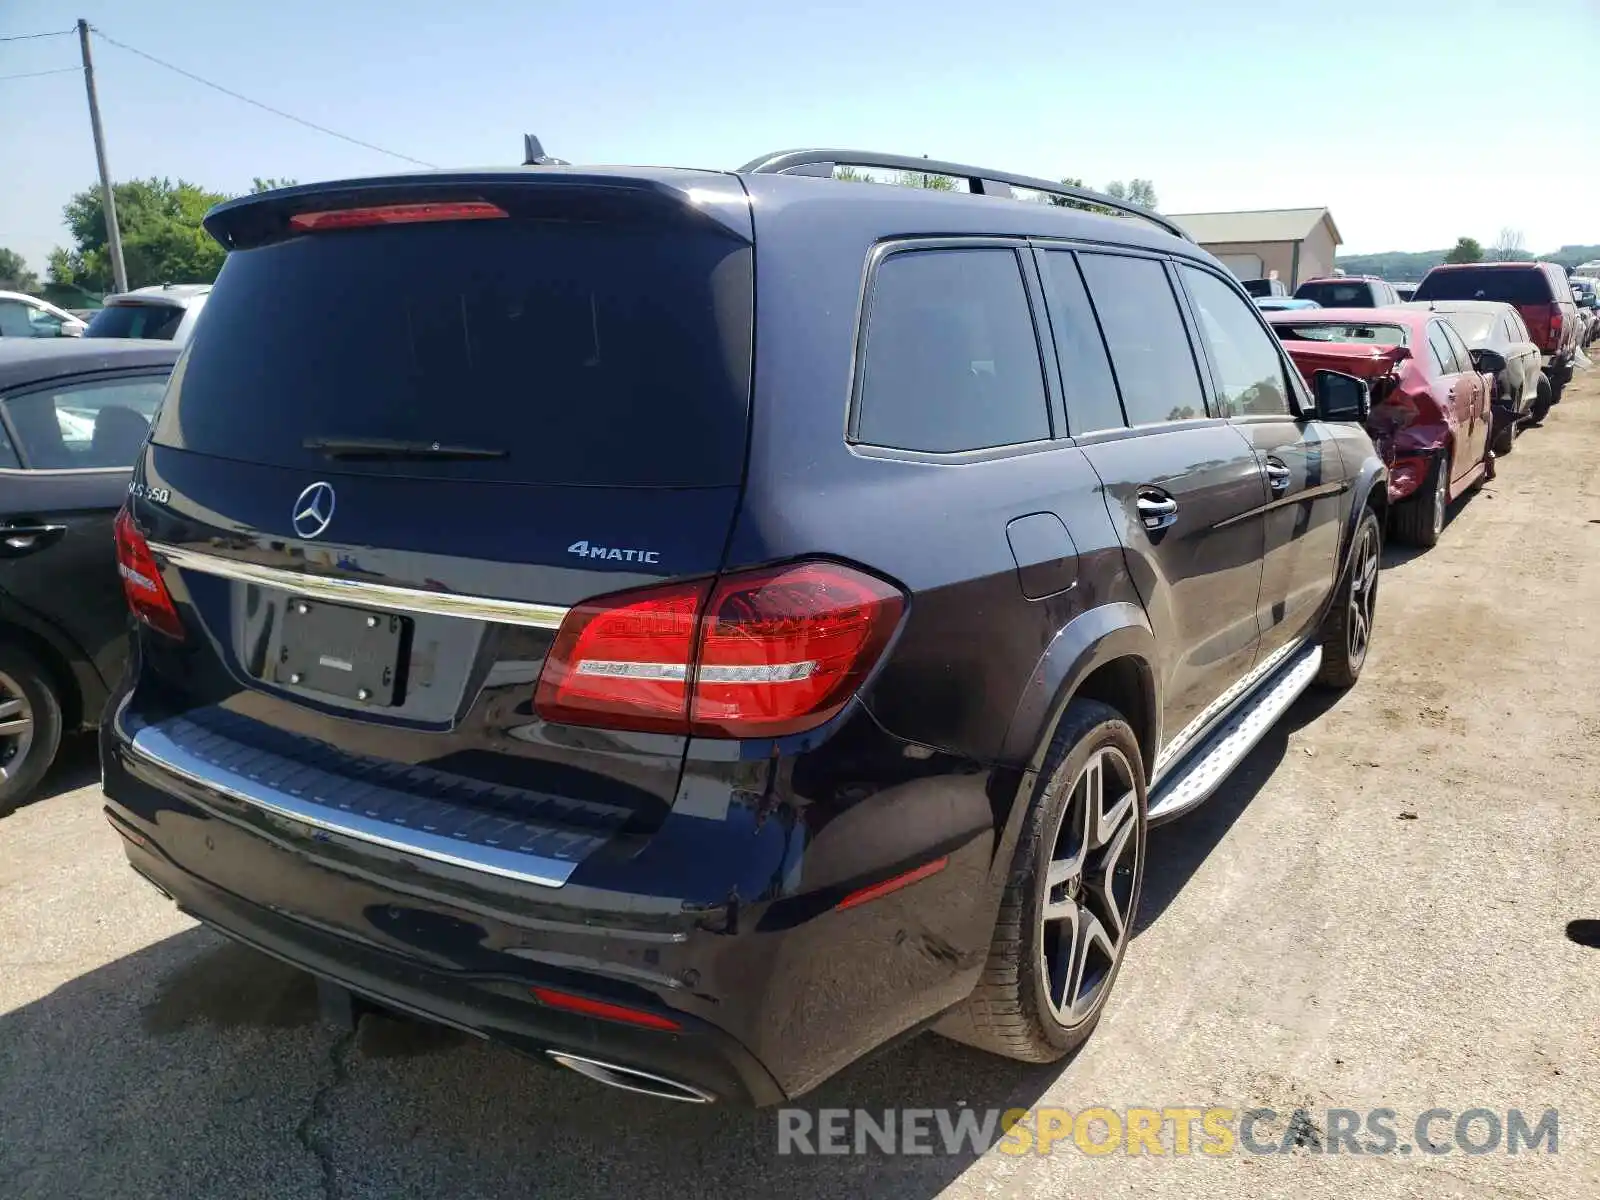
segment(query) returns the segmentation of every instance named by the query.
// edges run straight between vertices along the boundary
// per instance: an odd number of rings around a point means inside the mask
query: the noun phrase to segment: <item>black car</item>
[[[450,172],[295,187],[223,203],[205,221],[230,254],[140,463],[117,544],[141,629],[101,741],[108,812],[134,868],[194,916],[381,1004],[487,1035],[610,1084],[681,1100],[771,1103],[800,1094],[888,1039],[928,1026],[1006,1056],[1051,1061],[1089,1036],[1134,928],[1148,824],[1192,809],[1312,680],[1348,687],[1362,670],[1373,618],[1386,475],[1363,429],[1365,385],[1327,372],[1310,395],[1238,282],[1166,220],[1091,192],[920,158],[815,151],[777,155],[734,172],[564,167]],[[950,174],[974,194],[835,182],[835,164]],[[1059,196],[1063,206],[1009,199],[1012,185]]]
[[[121,672],[126,653],[128,614],[114,556],[112,519],[127,495],[131,471],[167,382],[178,350],[163,343],[18,339],[0,342],[0,816],[20,803],[48,769],[64,731],[97,725],[108,692]]]

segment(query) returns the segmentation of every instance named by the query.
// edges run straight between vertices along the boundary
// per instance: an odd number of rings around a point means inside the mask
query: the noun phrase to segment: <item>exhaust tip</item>
[[[673,1080],[637,1069],[549,1049],[547,1054],[554,1062],[600,1083],[622,1090],[680,1102],[703,1104],[713,1103],[716,1098],[712,1093],[693,1085]]]

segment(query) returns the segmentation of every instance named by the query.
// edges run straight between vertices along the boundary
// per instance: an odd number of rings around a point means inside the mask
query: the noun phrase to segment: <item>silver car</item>
[[[164,284],[145,287],[105,297],[103,308],[93,317],[84,333],[85,337],[131,338],[172,341],[181,345],[187,341],[211,290],[211,284]]]

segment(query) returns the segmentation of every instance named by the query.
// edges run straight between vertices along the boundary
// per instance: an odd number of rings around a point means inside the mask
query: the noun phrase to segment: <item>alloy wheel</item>
[[[1078,1026],[1095,1012],[1104,999],[1131,932],[1133,910],[1142,864],[1141,818],[1132,767],[1120,749],[1108,746],[1096,750],[1074,780],[1053,840],[1042,913],[1041,972],[1052,1014],[1063,1026]]]
[[[19,682],[5,672],[0,672],[0,783],[10,779],[25,763],[33,738],[34,721],[32,709]]]
[[[1349,613],[1347,624],[1347,647],[1349,662],[1359,664],[1363,661],[1370,639],[1374,616],[1379,562],[1378,540],[1375,530],[1369,526],[1362,529],[1352,564],[1352,573],[1348,599]]]

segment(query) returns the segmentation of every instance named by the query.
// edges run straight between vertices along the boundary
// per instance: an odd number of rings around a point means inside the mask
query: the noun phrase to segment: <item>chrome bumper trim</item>
[[[302,596],[382,610],[442,615],[554,630],[558,629],[569,611],[566,607],[426,590],[360,580],[317,575],[239,560],[151,541],[150,550],[178,568],[290,592]]]
[[[216,792],[262,811],[328,832],[447,865],[547,887],[562,887],[579,863],[481,844],[375,819],[304,796],[294,795],[251,780],[244,774],[210,762],[183,747],[155,725],[140,728],[129,743],[133,752],[140,758],[195,785]]]

